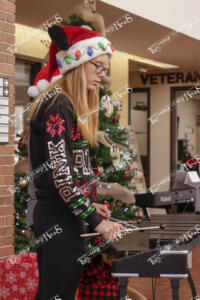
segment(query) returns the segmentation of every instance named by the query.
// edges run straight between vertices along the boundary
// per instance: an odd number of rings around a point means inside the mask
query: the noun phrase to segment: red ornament
[[[20,142],[19,141],[18,147],[19,149],[23,148],[24,144]]]
[[[131,171],[131,167],[128,165],[127,167],[126,165],[126,170]]]
[[[120,200],[116,200],[115,203],[115,205],[119,206],[118,207],[122,205],[122,201]]]
[[[81,57],[81,53],[80,50],[77,50],[75,53],[76,58],[79,59]]]
[[[110,204],[107,202],[106,202],[102,205],[105,205],[109,210],[111,208]]]
[[[96,168],[93,169],[95,173],[97,176],[101,176],[103,173],[103,169],[102,165],[97,165]]]
[[[128,178],[130,175],[127,173],[125,173],[125,177]]]
[[[97,245],[101,243],[101,239],[98,237],[97,236],[94,240],[94,245]]]
[[[112,51],[113,52],[114,52],[114,48],[111,44],[110,47]]]
[[[55,117],[52,115],[50,115],[49,119],[46,123],[47,129],[46,127],[46,132],[50,133],[51,135],[51,137],[54,137],[57,133],[59,137],[60,136],[61,136],[62,131],[65,131],[65,129],[62,124],[66,121],[65,120],[60,118],[59,113],[57,113]]]
[[[113,125],[114,123],[118,123],[119,121],[119,117],[121,116],[118,115],[113,119],[112,120]]]
[[[196,158],[192,159],[188,159],[186,162],[186,165],[187,169],[190,169],[195,166],[198,166],[198,160],[197,162]]]

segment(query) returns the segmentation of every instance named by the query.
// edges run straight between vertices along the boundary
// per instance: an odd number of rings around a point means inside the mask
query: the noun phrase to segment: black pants
[[[71,213],[59,199],[46,199],[38,198],[38,201],[35,207],[33,216],[34,222],[34,228],[37,238],[39,237],[42,243],[37,249],[37,256],[39,275],[39,284],[35,300],[52,300],[60,298],[63,300],[74,300],[75,295],[84,267],[76,260],[85,253],[85,240],[79,236],[84,232],[84,223]]]

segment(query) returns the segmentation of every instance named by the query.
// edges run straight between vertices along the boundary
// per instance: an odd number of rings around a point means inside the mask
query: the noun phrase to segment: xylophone
[[[126,241],[121,240],[112,244],[116,252],[118,252],[120,257],[113,262],[112,267],[112,276],[116,276],[120,277],[120,286],[118,299],[124,299],[126,292],[126,287],[128,282],[128,278],[133,277],[149,277],[154,278],[163,277],[171,279],[172,295],[172,300],[179,300],[179,282],[181,278],[187,278],[190,286],[193,297],[193,299],[199,299],[189,270],[192,266],[191,258],[193,249],[200,243],[200,232],[190,238],[187,234],[187,239],[172,249],[166,252],[164,256],[161,256],[161,260],[154,265],[151,264],[148,260],[161,249],[161,247],[167,248],[168,245],[181,236],[199,224],[200,224],[200,217],[196,215],[183,215],[158,215],[152,216],[151,220],[145,221],[142,222],[141,226],[158,226],[163,222],[166,226],[165,230],[157,229],[153,229],[149,232],[148,243],[148,247],[138,247],[138,243],[135,250],[135,243],[133,238],[129,234],[129,243],[128,240],[128,236],[125,237]]]

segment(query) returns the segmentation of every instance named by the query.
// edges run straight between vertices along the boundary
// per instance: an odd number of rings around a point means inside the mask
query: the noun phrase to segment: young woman
[[[124,226],[103,219],[108,216],[108,212],[104,206],[97,203],[93,193],[89,190],[83,192],[79,187],[77,179],[86,183],[93,173],[90,162],[88,140],[92,146],[98,145],[96,138],[98,126],[98,113],[90,114],[90,119],[80,119],[99,105],[98,87],[107,70],[108,63],[112,56],[114,51],[109,41],[98,33],[81,27],[54,26],[49,29],[49,34],[52,40],[50,50],[47,80],[40,80],[37,84],[40,90],[43,84],[51,81],[57,66],[63,77],[44,90],[40,97],[35,100],[29,115],[30,125],[29,145],[30,149],[30,159],[33,170],[37,201],[33,214],[34,228],[37,236],[45,237],[47,241],[38,248],[37,253],[39,273],[39,286],[35,300],[49,300],[58,297],[63,300],[74,300],[76,290],[84,267],[76,260],[85,253],[85,240],[79,236],[84,230],[84,221],[88,222],[91,229],[101,234],[103,238],[110,239],[119,235]],[[45,95],[54,89],[56,85],[60,87],[60,92],[45,101]],[[53,233],[49,234],[49,228],[55,228]]]

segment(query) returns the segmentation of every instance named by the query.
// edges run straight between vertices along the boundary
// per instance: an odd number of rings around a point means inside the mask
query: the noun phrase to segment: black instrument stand
[[[117,298],[117,300],[125,300],[127,295],[127,291],[128,279],[127,277],[120,277],[119,280],[119,288]]]
[[[175,278],[173,279],[171,279],[172,296],[172,299],[175,300],[179,300],[179,288],[180,284],[179,279]]]
[[[171,278],[172,295],[172,300],[179,300],[179,293],[180,279],[176,278],[172,279]],[[188,268],[187,272],[188,274],[188,282],[191,290],[192,296],[192,300],[196,300],[200,299],[198,295],[190,272]]]
[[[119,288],[117,298],[117,300],[125,300],[127,295],[128,278],[126,277],[119,277]],[[179,295],[180,279],[176,278],[172,279],[171,280],[172,296],[172,300],[179,300]],[[190,272],[188,268],[187,273],[188,271],[188,282],[191,290],[192,296],[192,300],[200,300],[199,295],[198,295]]]
[[[187,280],[188,278],[188,283],[189,283],[192,294],[192,298],[193,296],[192,300],[196,300],[200,299],[198,294],[197,293],[193,280],[190,272],[188,268],[188,276]]]

